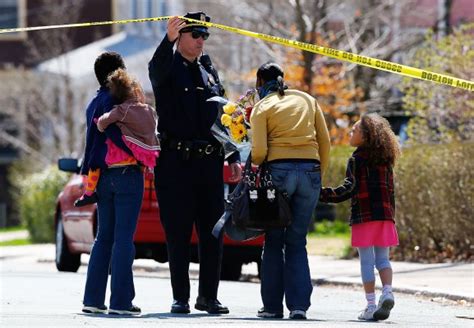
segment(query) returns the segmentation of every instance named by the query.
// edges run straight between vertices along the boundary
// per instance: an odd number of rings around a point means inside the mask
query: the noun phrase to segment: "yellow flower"
[[[228,114],[232,114],[236,109],[237,105],[234,103],[231,102],[227,103],[227,104],[223,106],[223,109],[224,113]]]
[[[221,117],[221,122],[224,126],[229,127],[231,125],[232,121],[232,120],[231,116],[227,114],[223,114]]]
[[[234,140],[238,142],[242,142],[247,133],[247,131],[244,125],[245,124],[232,124],[230,127],[231,136]]]
[[[242,115],[237,116],[234,120],[234,122],[237,124],[239,124],[243,123],[244,119],[244,116]]]

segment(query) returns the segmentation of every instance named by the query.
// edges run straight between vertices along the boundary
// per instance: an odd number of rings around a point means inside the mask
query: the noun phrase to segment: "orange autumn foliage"
[[[290,87],[306,91],[316,98],[322,109],[325,115],[332,143],[335,144],[347,144],[349,139],[349,133],[351,126],[358,120],[363,109],[360,102],[364,95],[362,89],[355,87],[351,80],[346,76],[345,71],[346,68],[344,64],[335,62],[330,62],[317,67],[312,80],[310,91],[304,83],[303,75],[304,75],[303,57],[301,51],[294,49],[290,49],[287,55],[287,59],[283,66],[285,71],[285,81]]]

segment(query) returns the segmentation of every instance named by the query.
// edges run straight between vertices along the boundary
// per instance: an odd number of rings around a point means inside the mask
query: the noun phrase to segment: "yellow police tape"
[[[442,74],[432,72],[392,62],[355,54],[349,52],[288,39],[228,26],[219,24],[190,19],[179,16],[181,18],[197,24],[216,28],[235,33],[286,46],[338,59],[344,61],[388,72],[429,81],[469,91],[474,91],[474,82]],[[134,23],[164,21],[169,19],[173,16],[163,16],[159,17],[93,22],[67,24],[31,27],[4,29],[0,29],[0,34],[7,33],[23,32],[52,29],[80,27],[87,27],[105,25]]]

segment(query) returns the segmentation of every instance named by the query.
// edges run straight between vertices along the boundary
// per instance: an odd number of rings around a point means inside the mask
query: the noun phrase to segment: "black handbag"
[[[263,231],[276,228],[284,228],[291,224],[292,219],[292,215],[287,194],[280,191],[273,185],[271,174],[268,169],[267,165],[262,164],[255,173],[251,166],[251,154],[249,154],[243,173],[243,177],[235,189],[229,196],[227,201],[231,211],[231,216],[233,224],[237,227],[252,230]]]

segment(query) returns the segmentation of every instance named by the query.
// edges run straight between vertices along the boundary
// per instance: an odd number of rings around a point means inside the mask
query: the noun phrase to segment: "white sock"
[[[390,285],[384,285],[382,290],[382,294],[384,295],[388,293],[392,293],[392,286]]]
[[[376,302],[375,304],[376,297],[375,293],[366,293],[365,296],[367,301],[367,305],[369,308],[374,307],[376,307]]]

